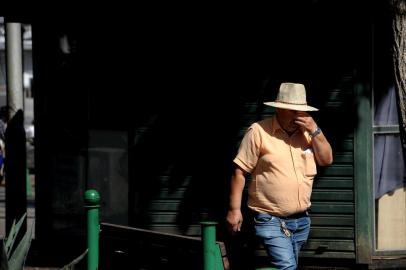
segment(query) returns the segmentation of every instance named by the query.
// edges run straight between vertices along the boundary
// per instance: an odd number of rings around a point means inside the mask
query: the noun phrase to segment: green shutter
[[[320,112],[313,114],[316,120],[331,144],[333,149],[334,161],[332,165],[328,167],[319,167],[317,176],[314,181],[312,197],[312,205],[310,211],[312,223],[310,235],[307,244],[302,248],[301,257],[344,258],[355,259],[355,226],[354,175],[354,149],[353,116],[351,113],[353,110],[353,83],[351,78],[344,78],[341,82],[336,85],[327,85],[325,90],[320,89],[317,95],[321,96],[318,101],[320,102],[319,106]]]

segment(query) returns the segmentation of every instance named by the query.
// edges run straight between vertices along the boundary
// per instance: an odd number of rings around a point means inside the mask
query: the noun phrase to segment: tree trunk
[[[406,155],[406,0],[390,0],[393,12],[393,17],[392,26],[394,39],[393,48],[393,57],[395,80],[395,86],[397,94],[397,98],[398,108],[400,119],[400,132],[404,158]],[[406,158],[404,159],[406,163]]]

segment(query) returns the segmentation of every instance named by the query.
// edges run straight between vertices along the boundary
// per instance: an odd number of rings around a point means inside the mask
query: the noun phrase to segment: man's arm
[[[327,166],[333,163],[333,159],[332,150],[331,146],[326,138],[322,132],[312,138],[312,145],[316,160],[318,165],[323,166]],[[302,112],[298,112],[294,122],[311,134],[316,130],[318,126],[313,119],[308,113]]]
[[[242,195],[245,184],[245,172],[237,166],[231,179],[230,198],[229,205],[229,209],[227,215],[227,219],[226,217],[228,227],[230,232],[237,232],[241,230],[241,226],[243,221],[243,217],[241,211],[241,207]]]
[[[329,143],[323,133],[322,132],[312,138],[312,143],[313,149],[316,159],[318,165],[322,166],[326,166],[331,165],[333,161],[332,150],[332,149]]]

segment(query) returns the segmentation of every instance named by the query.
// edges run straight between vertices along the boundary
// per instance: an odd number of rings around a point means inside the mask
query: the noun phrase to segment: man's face
[[[294,122],[297,116],[301,114],[303,112],[292,110],[286,109],[276,108],[277,115],[277,119],[282,128],[289,133],[292,133],[296,131],[299,127],[299,125],[298,125]]]

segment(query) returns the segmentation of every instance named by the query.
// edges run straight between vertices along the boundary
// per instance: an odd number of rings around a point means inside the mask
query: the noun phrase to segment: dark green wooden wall
[[[296,81],[304,83],[308,89],[309,103],[322,109],[313,115],[333,145],[335,162],[330,168],[320,169],[314,185],[312,212],[313,225],[309,243],[302,252],[303,257],[355,258],[354,151],[354,130],[358,129],[359,120],[354,112],[353,90],[358,71],[369,72],[369,23],[362,1],[291,1],[274,4],[262,13],[250,13],[242,7],[242,12],[214,12],[210,18],[203,12],[181,12],[178,17],[161,7],[153,7],[140,16],[125,13],[117,20],[109,20],[100,14],[93,16],[86,14],[71,19],[76,13],[35,21],[33,25],[33,38],[36,134],[36,172],[39,179],[36,188],[37,237],[48,247],[62,233],[75,245],[72,234],[83,235],[83,224],[81,203],[81,190],[85,188],[90,131],[118,131],[128,135],[128,213],[129,225],[144,228],[187,235],[200,235],[200,220],[209,219],[219,221],[218,237],[233,246],[233,240],[225,232],[224,223],[228,202],[228,188],[238,144],[249,124],[272,114],[272,110],[263,106],[262,102],[274,99],[279,84],[283,81]],[[59,46],[62,36],[67,36],[72,43],[72,54],[63,54]],[[244,249],[249,240],[249,219],[236,244]],[[75,205],[69,213],[58,211],[67,196]],[[111,146],[112,142],[106,139],[105,146]]]
[[[355,233],[354,228],[355,224],[354,189],[354,138],[353,130],[354,126],[353,89],[354,86],[351,77],[346,77],[339,83],[331,88],[327,88],[327,99],[325,104],[321,107],[319,112],[320,124],[324,131],[333,148],[334,161],[331,166],[323,168],[318,168],[318,174],[315,179],[312,197],[311,217],[312,221],[312,226],[308,244],[305,247],[302,253],[303,256],[340,258],[355,258]]]

